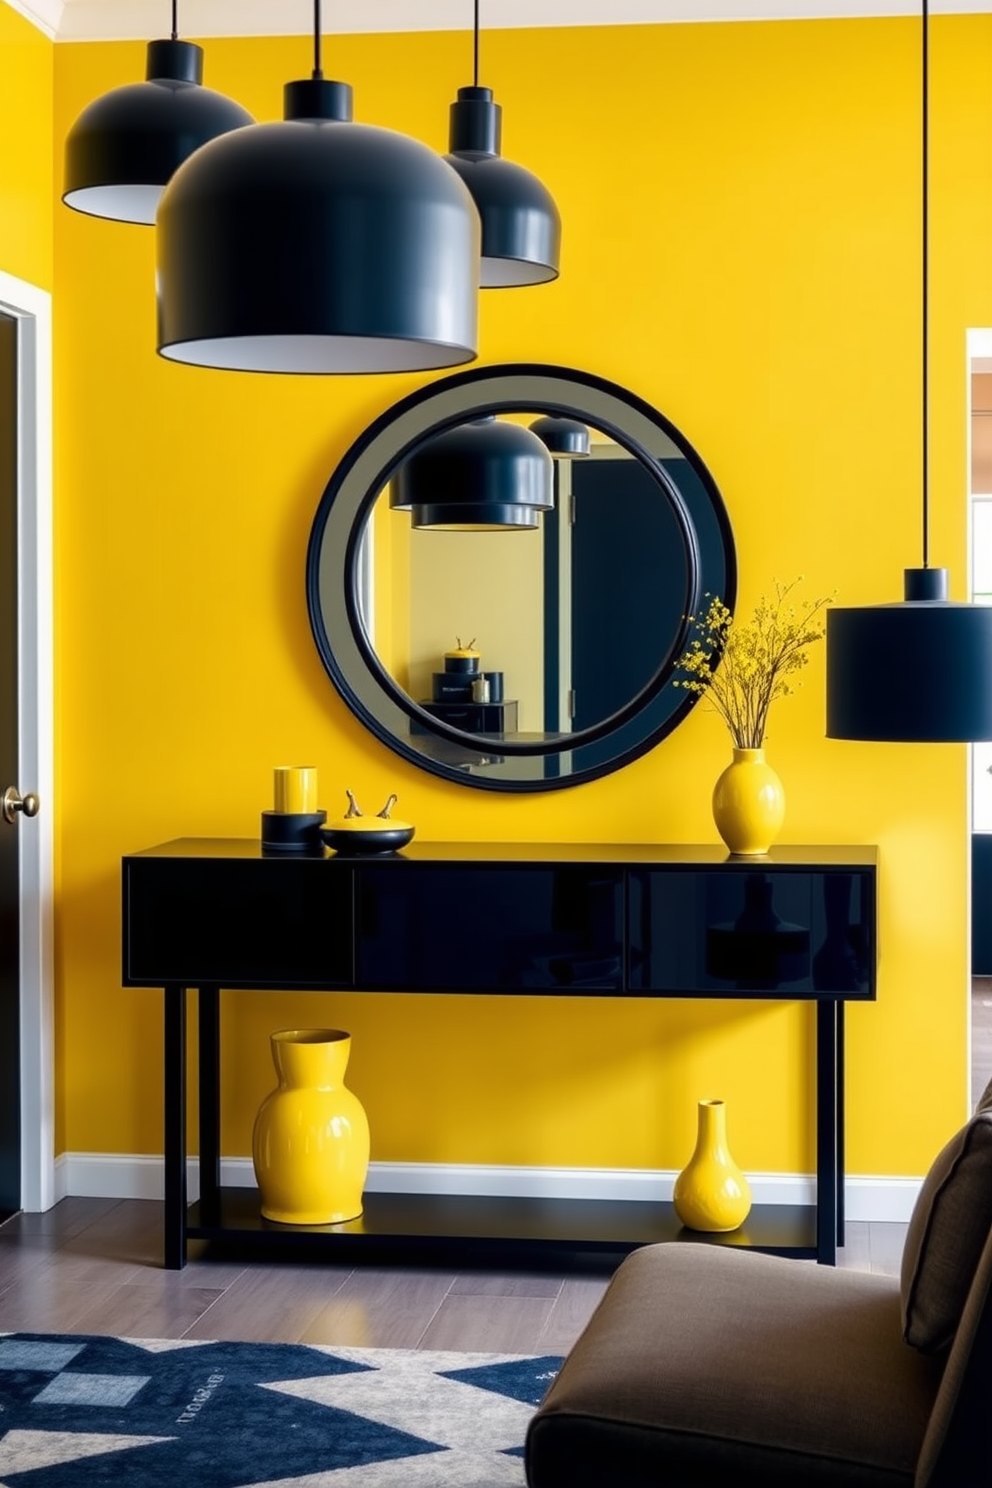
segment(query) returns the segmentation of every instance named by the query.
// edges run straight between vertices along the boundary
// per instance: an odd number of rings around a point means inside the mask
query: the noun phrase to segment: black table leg
[[[836,1004],[836,1034],[837,1090],[836,1122],[837,1134],[837,1244],[842,1247],[845,1242],[845,1097],[844,1080],[845,1058],[844,1036],[845,1024],[845,1003],[839,1000]]]
[[[167,1269],[183,1269],[187,1259],[186,1108],[186,990],[184,986],[169,985],[164,988],[164,1262]]]
[[[198,1000],[199,1063],[198,1067],[200,1210],[202,1222],[211,1225],[219,1224],[220,1154],[220,1099],[219,1090],[220,1044],[219,990],[216,986],[200,987]]]
[[[820,1264],[836,1265],[838,1225],[838,1081],[837,1005],[833,1000],[824,999],[817,1002],[816,1079],[816,1149],[817,1259]]]

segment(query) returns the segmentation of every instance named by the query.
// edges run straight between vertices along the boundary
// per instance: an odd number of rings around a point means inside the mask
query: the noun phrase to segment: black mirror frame
[[[432,757],[414,747],[386,721],[391,710],[416,721],[424,732],[479,755],[533,758],[574,752],[627,729],[669,685],[705,592],[715,592],[702,569],[696,528],[683,497],[661,463],[647,449],[644,436],[654,432],[674,445],[692,468],[704,493],[719,535],[723,583],[719,595],[732,611],[736,601],[736,556],[732,530],[723,500],[707,467],[677,428],[657,410],[624,388],[590,373],[544,364],[501,364],[475,368],[434,381],[385,410],[355,441],[331,476],[317,509],[308,545],[306,587],[311,628],[321,660],[342,698],[373,735],[405,759],[442,778],[473,787],[501,791],[544,791],[574,786],[610,773],[644,754],[672,731],[700,698],[687,690],[659,725],[646,724],[643,735],[623,744],[617,754],[564,775],[501,779]],[[683,543],[687,576],[681,624],[651,680],[622,709],[591,727],[557,741],[494,740],[455,729],[427,713],[394,682],[371,647],[359,614],[357,572],[359,544],[367,515],[397,467],[425,440],[474,417],[522,410],[563,415],[592,425],[611,437],[650,472],[668,502]],[[327,561],[334,562],[332,591],[335,610],[329,625],[323,569]]]

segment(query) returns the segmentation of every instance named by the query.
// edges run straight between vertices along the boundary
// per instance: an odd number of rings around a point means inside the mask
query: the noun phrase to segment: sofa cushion
[[[607,1483],[630,1488],[693,1488],[716,1483],[760,1483],[763,1488],[824,1488],[909,1488],[942,1371],[939,1362],[906,1347],[901,1335],[899,1287],[896,1279],[700,1243],[678,1243],[647,1246],[625,1260],[530,1425],[526,1451],[529,1488],[601,1488]]]
[[[974,1116],[941,1150],[927,1175],[913,1211],[904,1246],[901,1269],[903,1335],[907,1343],[926,1353],[939,1353],[951,1346],[985,1241],[992,1226],[992,1086],[985,1093]]]

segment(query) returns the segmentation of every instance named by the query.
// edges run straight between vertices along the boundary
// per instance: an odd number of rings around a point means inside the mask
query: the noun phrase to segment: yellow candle
[[[306,813],[311,814],[317,811],[317,769],[313,766],[279,766],[274,768],[274,808],[277,813],[292,814]]]

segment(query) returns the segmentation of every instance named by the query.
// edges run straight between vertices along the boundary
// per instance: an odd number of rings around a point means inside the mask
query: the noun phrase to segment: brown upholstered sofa
[[[989,1488],[992,1475],[992,1085],[971,1120],[941,1152],[923,1186],[908,1231],[900,1279],[698,1243],[647,1246],[625,1259],[530,1425],[526,1448],[527,1481],[531,1488],[704,1488],[719,1484],[787,1488]]]

